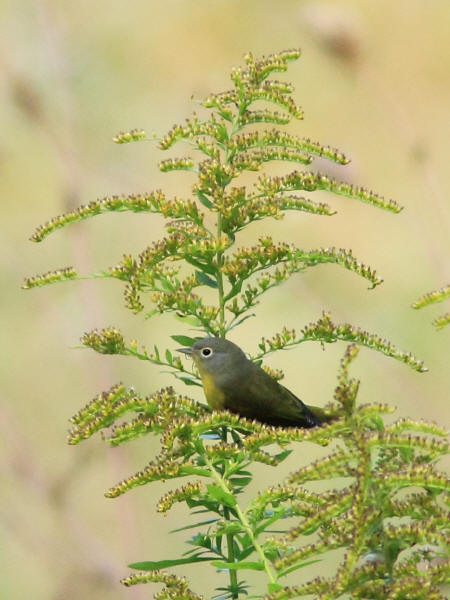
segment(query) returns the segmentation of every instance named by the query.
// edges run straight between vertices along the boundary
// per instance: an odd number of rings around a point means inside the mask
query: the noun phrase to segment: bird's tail
[[[319,407],[308,405],[305,406],[307,407],[314,417],[316,422],[311,426],[318,426],[335,421],[339,417],[335,414],[328,413],[323,409]]]

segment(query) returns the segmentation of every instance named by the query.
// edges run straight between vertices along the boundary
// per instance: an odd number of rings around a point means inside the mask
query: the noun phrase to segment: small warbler
[[[324,421],[328,420],[317,407],[308,407],[288,389],[280,384],[260,367],[247,358],[243,351],[235,344],[225,339],[216,337],[207,337],[197,341],[190,347],[177,349],[192,358],[200,374],[206,399],[211,409],[216,410],[226,409],[247,418],[271,425],[309,428],[320,425]]]

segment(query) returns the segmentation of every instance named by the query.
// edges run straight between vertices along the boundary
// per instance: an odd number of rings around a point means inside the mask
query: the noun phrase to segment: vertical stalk
[[[216,255],[217,271],[218,300],[219,302],[219,337],[225,337],[225,310],[224,295],[223,276],[221,270],[223,262],[223,251],[218,251]],[[222,232],[222,216],[220,212],[218,212],[217,223],[217,239],[221,238]]]
[[[225,320],[224,282],[221,269],[223,264],[223,251],[219,250],[216,255],[218,300],[219,304],[219,336],[224,338],[226,333]],[[229,574],[230,586],[232,590],[231,600],[238,600],[239,594],[237,590],[238,586],[237,570],[229,569]],[[235,562],[234,541],[234,537],[232,533],[227,533],[226,536],[228,554],[227,559],[229,563]],[[222,235],[222,215],[220,210],[217,215],[217,222],[216,235],[218,240]],[[223,506],[223,516],[226,521],[230,521],[230,511],[227,506]],[[221,432],[222,439],[225,443],[227,439],[227,429],[226,427]],[[228,150],[225,153],[225,163],[229,163]],[[231,137],[233,133],[233,128],[229,136]]]
[[[221,270],[223,263],[223,251],[218,251],[216,255],[217,273],[217,277],[219,308],[219,337],[225,337],[226,330],[225,323],[225,310],[224,293],[223,276]],[[235,133],[239,130],[238,121],[239,117],[245,109],[247,107],[241,103],[238,114],[233,121],[231,127],[228,138],[231,139]],[[217,224],[216,235],[218,240],[222,235],[222,215],[219,210],[217,218]],[[224,155],[224,164],[230,164],[229,155],[229,150],[225,148]],[[224,190],[227,184],[223,185]]]
[[[227,549],[228,553],[227,557],[227,561],[230,563],[235,562],[234,541],[234,537],[233,533],[226,533]],[[229,574],[230,586],[232,589],[232,600],[237,600],[239,596],[237,589],[238,580],[237,579],[237,570],[229,569]],[[225,425],[225,427],[221,428],[220,434],[223,442],[227,443],[228,429]],[[230,521],[230,511],[228,507],[224,505],[223,508],[223,516],[226,521]]]
[[[264,567],[270,583],[275,584],[277,581],[277,576],[258,541],[256,536],[245,514],[241,509],[237,503],[233,509],[242,527],[248,535],[250,540]],[[209,467],[211,475],[216,481],[220,488],[227,493],[232,493],[226,481],[221,474],[217,470],[206,454],[203,457],[207,466]],[[228,510],[228,506],[223,508]],[[231,548],[228,545],[228,550]],[[230,581],[231,579],[231,572],[230,574]]]
[[[239,596],[237,589],[238,582],[237,577],[237,570],[229,569],[229,574],[230,586],[232,589],[232,595],[231,597],[233,600],[237,600]],[[231,563],[235,562],[234,543],[234,537],[232,533],[227,533],[226,535],[228,556],[227,557],[227,561]],[[230,521],[230,512],[228,506],[223,506],[223,513],[225,521]]]

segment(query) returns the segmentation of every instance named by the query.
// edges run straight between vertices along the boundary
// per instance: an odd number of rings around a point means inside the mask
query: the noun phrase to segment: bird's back
[[[248,360],[245,369],[241,369],[239,378],[225,379],[222,383],[221,387],[223,394],[224,407],[245,417],[254,419],[272,425],[285,426],[313,427],[321,424],[319,420],[306,405],[289,390],[280,384],[257,365]]]

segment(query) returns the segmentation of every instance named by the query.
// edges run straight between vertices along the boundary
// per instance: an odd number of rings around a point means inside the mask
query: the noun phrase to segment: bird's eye
[[[202,356],[207,357],[211,355],[212,353],[212,349],[207,347],[205,349],[204,347],[201,351]]]

